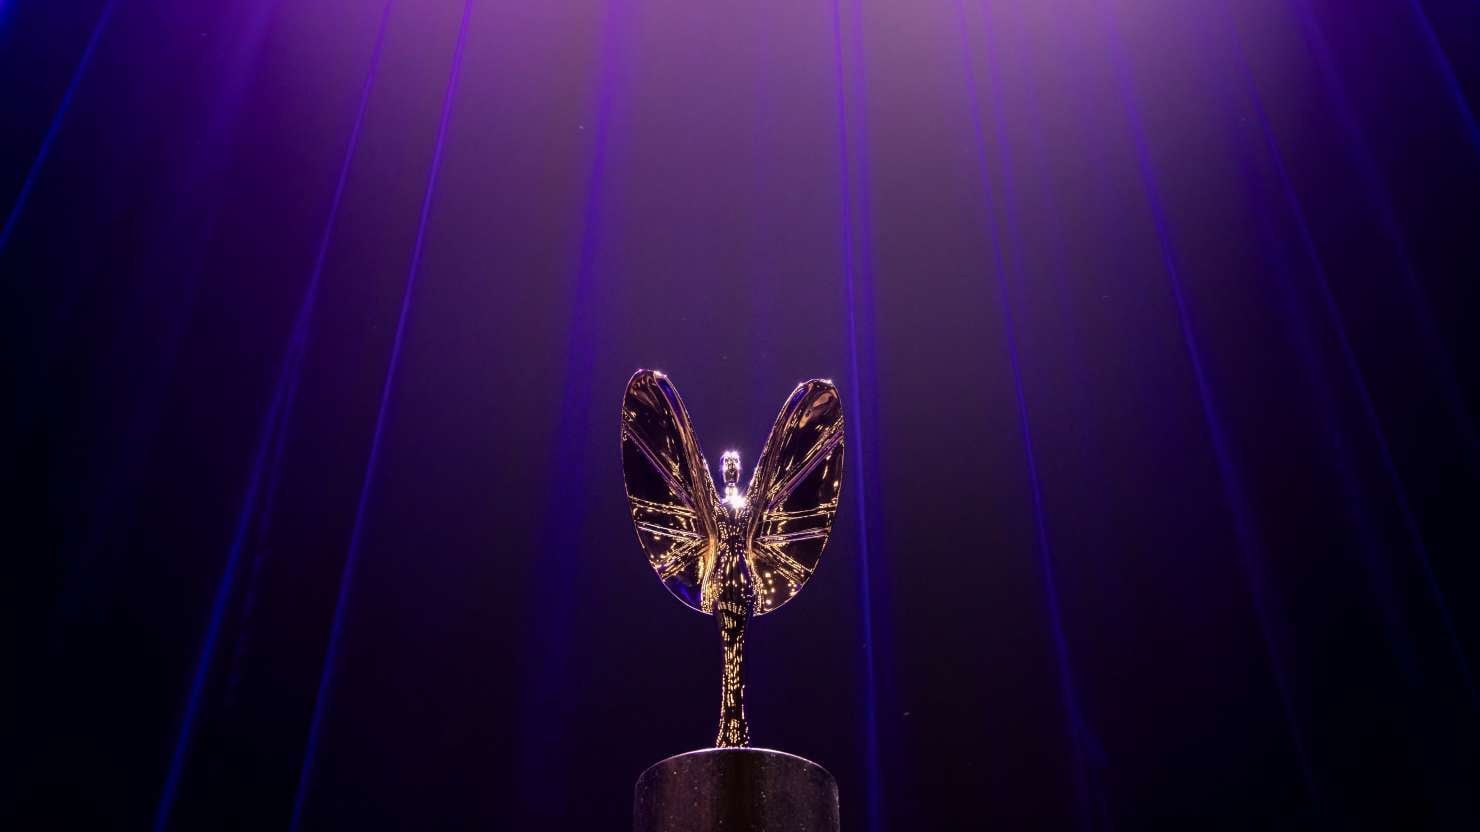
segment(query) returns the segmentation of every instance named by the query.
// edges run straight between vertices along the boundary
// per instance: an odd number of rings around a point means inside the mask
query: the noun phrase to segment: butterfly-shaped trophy
[[[740,488],[741,459],[735,450],[722,455],[723,494],[718,493],[683,403],[673,383],[661,372],[640,370],[628,381],[621,414],[623,470],[634,526],[652,567],[669,591],[693,610],[716,616],[724,648],[721,715],[716,747],[749,747],[749,731],[743,707],[743,642],[748,620],[779,608],[797,594],[816,569],[837,510],[842,476],[844,425],[838,390],[829,380],[811,380],[798,385],[785,402],[743,493]]]

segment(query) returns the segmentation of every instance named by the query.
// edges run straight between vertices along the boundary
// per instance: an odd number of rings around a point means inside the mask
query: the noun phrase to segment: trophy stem
[[[721,602],[716,605],[714,614],[719,626],[723,647],[722,692],[720,722],[715,746],[719,748],[743,748],[750,746],[750,735],[744,709],[744,690],[743,659],[744,637],[750,613],[749,605]]]

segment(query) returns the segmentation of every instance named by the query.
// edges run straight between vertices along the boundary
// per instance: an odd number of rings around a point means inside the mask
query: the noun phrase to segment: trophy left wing
[[[754,470],[746,498],[750,509],[749,542],[750,565],[757,584],[755,615],[761,615],[776,609],[796,595],[814,571],[824,550],[838,506],[842,476],[844,425],[839,393],[831,381],[813,380],[799,384],[783,406]]]
[[[652,567],[669,591],[692,609],[703,612],[700,589],[712,561],[716,541],[715,492],[713,482],[685,408],[674,385],[660,372],[640,370],[629,380],[623,402],[621,423],[623,472],[630,509],[637,535]]]

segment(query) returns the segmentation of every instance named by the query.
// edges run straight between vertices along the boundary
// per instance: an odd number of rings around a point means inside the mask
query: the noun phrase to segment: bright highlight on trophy
[[[660,372],[641,370],[628,381],[621,414],[623,466],[627,494],[638,538],[656,574],[673,595],[696,611],[716,616],[723,648],[721,715],[716,747],[749,747],[749,730],[744,711],[743,646],[748,620],[775,610],[797,595],[816,569],[838,507],[842,474],[844,423],[838,391],[830,381],[812,379],[797,386],[786,401],[758,458],[747,486],[741,491],[742,456],[727,450],[721,459],[722,494],[718,492],[677,388]]]

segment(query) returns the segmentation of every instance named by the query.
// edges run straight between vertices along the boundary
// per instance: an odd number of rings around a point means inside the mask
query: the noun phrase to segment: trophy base
[[[839,802],[836,781],[824,768],[803,758],[774,750],[747,748],[710,748],[677,755],[652,765],[636,780],[634,806],[634,832],[706,832],[711,829],[731,832],[839,832]]]

